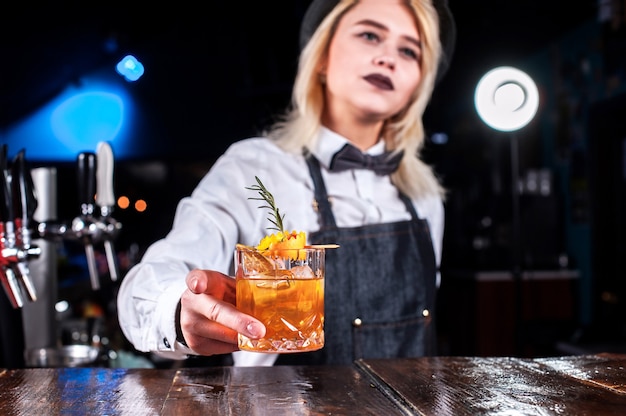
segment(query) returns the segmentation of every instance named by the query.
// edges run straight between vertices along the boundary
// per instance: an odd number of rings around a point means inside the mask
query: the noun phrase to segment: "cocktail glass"
[[[283,249],[275,251],[270,255],[264,255],[250,247],[238,245],[235,251],[236,281],[236,303],[237,309],[259,319],[266,327],[266,335],[260,339],[251,339],[239,334],[238,344],[241,350],[272,353],[285,353],[302,352],[318,350],[324,346],[324,298],[325,248]]]

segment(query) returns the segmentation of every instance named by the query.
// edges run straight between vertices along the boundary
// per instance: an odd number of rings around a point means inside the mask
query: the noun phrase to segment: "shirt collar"
[[[326,169],[328,169],[333,156],[350,141],[344,137],[321,125],[318,138],[315,145],[311,150],[311,152]],[[364,152],[371,155],[379,155],[385,152],[385,148],[384,141],[380,139],[377,143]]]

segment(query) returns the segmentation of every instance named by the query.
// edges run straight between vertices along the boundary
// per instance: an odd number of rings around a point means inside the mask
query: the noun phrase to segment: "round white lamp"
[[[494,129],[505,132],[515,131],[527,125],[535,115],[538,108],[539,98],[537,87],[531,78],[525,73],[515,68],[505,66],[492,69],[482,77],[477,85],[474,98],[476,110],[481,118],[486,124]]]

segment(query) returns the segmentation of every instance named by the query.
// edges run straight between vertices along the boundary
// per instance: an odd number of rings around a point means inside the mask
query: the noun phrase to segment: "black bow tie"
[[[347,144],[337,152],[331,160],[329,170],[336,172],[351,169],[368,169],[372,170],[379,175],[387,175],[394,172],[398,167],[403,155],[403,151],[397,154],[392,156],[390,152],[386,152],[380,155],[373,156],[362,152],[351,144]]]

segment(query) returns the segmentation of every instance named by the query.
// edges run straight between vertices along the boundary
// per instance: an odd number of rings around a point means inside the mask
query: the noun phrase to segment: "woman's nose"
[[[393,57],[387,55],[384,55],[374,58],[374,64],[378,66],[386,66],[392,69],[395,67],[395,61]]]

